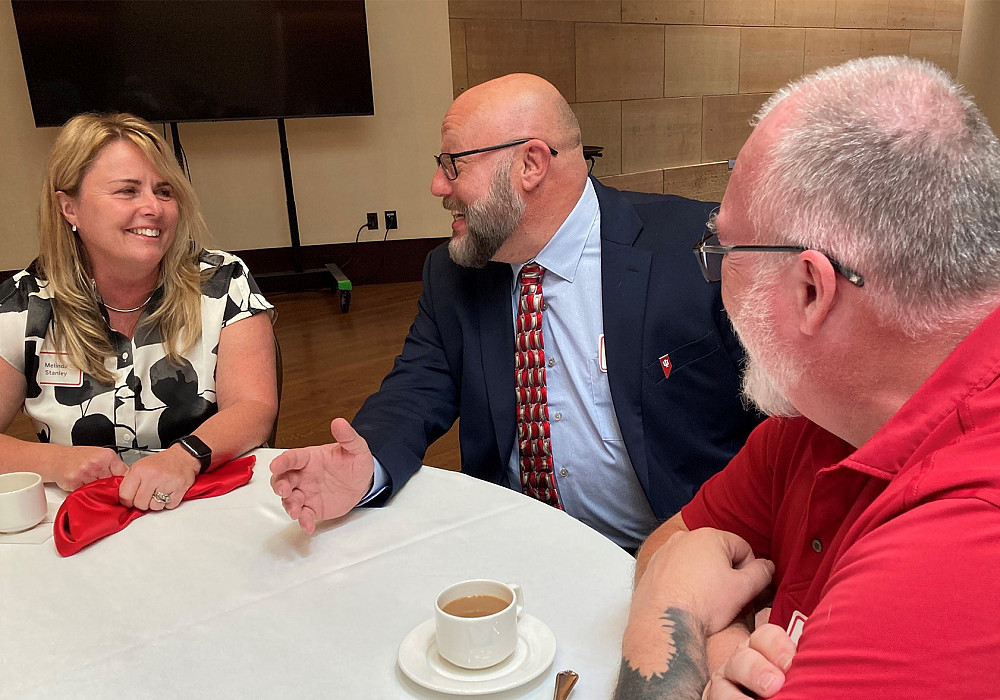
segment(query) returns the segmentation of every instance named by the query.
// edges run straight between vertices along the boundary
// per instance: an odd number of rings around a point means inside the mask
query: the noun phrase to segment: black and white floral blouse
[[[222,327],[264,311],[273,314],[273,307],[262,295],[242,259],[221,251],[203,251],[199,259],[201,270],[214,268],[214,273],[202,283],[202,338],[184,354],[181,366],[171,363],[166,357],[158,329],[139,326],[133,340],[108,328],[116,355],[107,359],[105,364],[115,376],[113,384],[102,384],[70,364],[65,354],[57,352],[49,336],[52,328],[51,298],[44,280],[39,280],[28,268],[0,285],[0,357],[25,375],[27,386],[24,412],[31,418],[40,441],[59,444],[114,447],[118,450],[167,448],[173,440],[190,433],[217,411],[215,380],[218,346]],[[162,297],[158,289],[142,314],[143,319],[159,307]]]

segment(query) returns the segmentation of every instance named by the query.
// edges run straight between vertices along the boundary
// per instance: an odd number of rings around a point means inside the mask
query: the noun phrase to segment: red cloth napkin
[[[54,536],[56,548],[60,555],[67,557],[99,539],[123,530],[129,523],[149,512],[123,506],[119,500],[119,485],[124,477],[114,476],[98,480],[82,486],[69,494],[58,510],[54,524]],[[188,500],[219,496],[228,493],[250,481],[256,458],[252,454],[229,462],[198,477],[183,499]]]

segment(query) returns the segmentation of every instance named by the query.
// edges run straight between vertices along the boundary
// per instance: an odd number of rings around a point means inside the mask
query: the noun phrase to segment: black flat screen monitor
[[[152,122],[225,120],[328,116],[371,115],[374,109],[364,0],[296,0],[258,1],[236,0],[149,0],[111,1],[13,0],[14,18],[36,126],[58,126],[79,112],[132,112]]]

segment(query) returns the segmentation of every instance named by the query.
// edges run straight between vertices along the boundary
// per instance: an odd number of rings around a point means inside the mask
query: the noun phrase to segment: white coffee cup
[[[523,595],[520,585],[490,580],[478,579],[460,582],[446,588],[436,597],[435,608],[436,641],[440,655],[453,664],[468,669],[483,669],[499,663],[509,657],[518,645],[517,624],[523,612]]]
[[[0,475],[0,532],[5,533],[20,532],[32,528],[44,519],[47,511],[47,500],[41,476],[30,472],[16,472]]]

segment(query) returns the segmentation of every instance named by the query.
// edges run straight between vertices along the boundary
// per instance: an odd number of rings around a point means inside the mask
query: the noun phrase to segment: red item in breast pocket
[[[671,361],[668,354],[665,354],[659,358],[659,361],[665,378],[669,377],[672,367]]]
[[[60,555],[67,557],[99,539],[123,530],[129,523],[149,512],[123,506],[119,500],[119,486],[123,477],[113,476],[89,483],[70,493],[57,512],[54,524],[54,537],[56,548]],[[223,495],[247,483],[251,479],[256,458],[251,455],[228,462],[212,471],[199,476],[184,497],[184,501]]]

